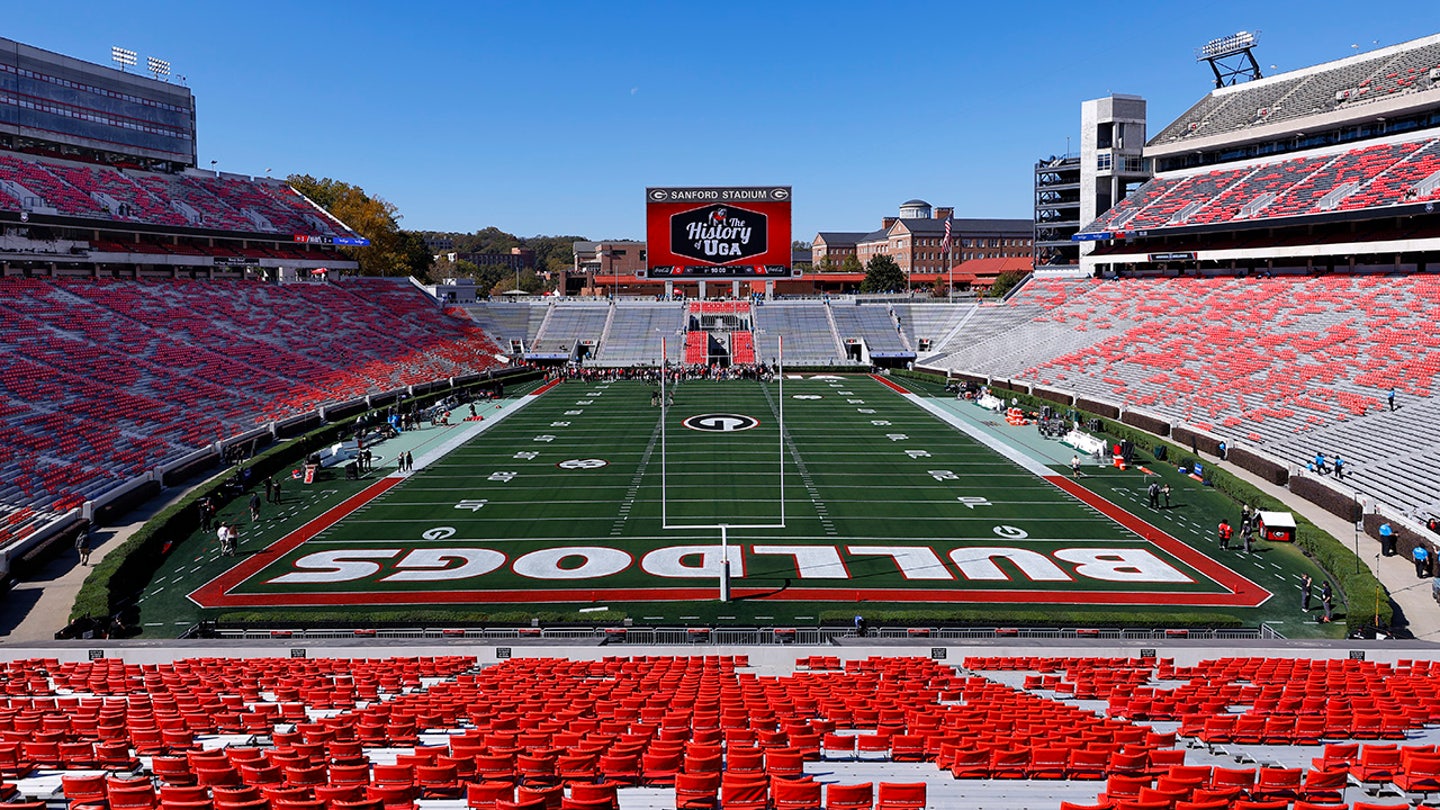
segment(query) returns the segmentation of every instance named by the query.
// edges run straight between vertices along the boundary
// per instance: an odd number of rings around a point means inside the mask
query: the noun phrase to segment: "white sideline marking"
[[[975,428],[966,421],[933,404],[926,399],[916,394],[903,394],[902,396],[919,407],[966,434],[1035,475],[1046,478],[1058,474],[1021,451],[999,441],[988,434]]]

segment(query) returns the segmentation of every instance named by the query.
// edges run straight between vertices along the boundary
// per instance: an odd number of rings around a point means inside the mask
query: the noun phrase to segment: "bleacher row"
[[[774,362],[783,338],[786,363],[805,365],[833,365],[846,361],[841,339],[862,337],[873,351],[895,354],[907,352],[914,334],[938,340],[950,331],[961,308],[899,304],[844,305],[833,308],[823,301],[773,302],[754,308],[746,302],[694,302],[687,304],[626,301],[607,306],[587,303],[552,303],[543,308],[543,318],[537,320],[534,313],[539,307],[527,304],[493,303],[471,308],[477,322],[486,325],[503,345],[520,340],[533,352],[568,353],[579,340],[593,340],[597,346],[592,361],[605,367],[637,363],[659,365],[661,337],[671,340],[671,360],[694,364],[706,363],[705,329],[687,328],[683,339],[674,336],[688,318],[696,328],[701,317],[732,318],[715,333],[730,335],[732,363]],[[755,329],[743,329],[739,315],[748,315]],[[905,316],[913,310],[917,313],[913,319]]]
[[[729,327],[732,361],[745,364],[776,359],[777,338],[784,335],[787,363],[832,364],[843,358],[843,351],[834,336],[864,338],[873,352],[907,353],[922,339],[932,342],[931,353],[953,350],[985,335],[988,322],[1007,327],[1015,318],[1017,310],[999,305],[980,307],[979,317],[969,318],[977,308],[974,304],[916,303],[904,302],[833,305],[836,328],[831,330],[824,302],[773,302],[756,308],[745,302],[692,302],[685,305],[663,302],[621,300],[608,307],[568,304],[543,306],[531,303],[491,302],[467,308],[474,319],[504,347],[518,341],[534,350],[564,351],[578,339],[594,339],[598,345],[592,362],[602,366],[659,365],[661,337],[668,338],[671,362],[703,362],[685,359],[685,339],[676,337],[676,332],[702,331],[683,328],[687,317],[747,314],[761,333]],[[1052,297],[1072,294],[1073,286],[1053,287]],[[962,332],[956,329],[963,320],[970,327]],[[1044,308],[1038,303],[1031,308],[1037,314]]]
[[[148,173],[103,166],[40,159],[14,154],[0,154],[0,210],[52,208],[60,215],[125,223],[259,233],[349,236],[351,231],[285,184],[267,180],[209,175],[195,171],[176,175]]]
[[[707,363],[709,359],[709,333],[702,331],[695,330],[686,332],[685,339],[685,351],[684,362],[688,365],[702,365]]]
[[[0,443],[9,451],[0,463],[0,505],[60,513],[109,487],[222,439],[320,406],[406,386],[481,371],[496,364],[494,343],[468,319],[445,315],[409,285],[385,279],[357,279],[338,284],[269,285],[256,282],[53,280],[0,278]]]
[[[1403,509],[1426,507],[1440,498],[1440,487],[1415,475],[1415,451],[1440,442],[1440,430],[1424,417],[1433,404],[1440,367],[1440,340],[1429,326],[1429,314],[1440,307],[1440,279],[1418,275],[1397,277],[1366,276],[1286,277],[1268,279],[1202,278],[1032,281],[1004,307],[989,308],[1005,327],[962,348],[921,359],[927,365],[1007,379],[1017,379],[1139,409],[1237,441],[1252,442],[1301,465],[1317,452],[1340,453],[1353,463],[1346,478],[1365,491]],[[1410,412],[1388,413],[1385,394],[1393,386]],[[1055,299],[1059,287],[1075,287],[1058,306],[1042,309],[1034,304]]]
[[[748,314],[750,310],[750,303],[741,301],[700,301],[689,303],[688,312],[693,315],[725,315]]]
[[[955,780],[1095,782],[1097,803],[1059,805],[1117,810],[1355,810],[1392,805],[1346,804],[1345,795],[1384,790],[1418,798],[1440,792],[1440,758],[1433,745],[1368,742],[1373,729],[1360,722],[1338,725],[1314,739],[1286,743],[1310,768],[1261,763],[1247,769],[1186,762],[1190,753],[1240,744],[1188,726],[1161,732],[1136,715],[1131,691],[1182,684],[1218,718],[1264,706],[1270,716],[1304,720],[1310,690],[1326,689],[1353,707],[1368,702],[1408,707],[1406,724],[1384,737],[1401,741],[1440,722],[1433,696],[1440,667],[1412,660],[1391,665],[1345,660],[1221,659],[1185,669],[1156,659],[993,657],[966,659],[968,674],[926,658],[874,657],[774,674],[753,671],[746,656],[610,656],[597,661],[517,657],[480,669],[468,655],[380,659],[198,658],[144,666],[115,659],[75,662],[38,658],[8,661],[0,675],[0,794],[21,805],[122,810],[492,810],[615,810],[632,788],[673,790],[675,808],[906,810],[948,806],[941,779],[852,781],[844,763],[869,764],[873,773],[931,773]],[[1091,692],[1110,703],[1110,717],[1079,704],[1075,696]],[[1024,688],[1000,683],[1000,674],[1022,675]],[[1308,694],[1286,695],[1298,680]]]
[[[1272,219],[1335,211],[1355,211],[1431,201],[1440,198],[1440,138],[1367,146],[1332,155],[1300,157],[1258,165],[1252,164],[1205,173],[1154,177],[1083,230],[1087,232],[1146,230],[1152,232],[1172,227]]]
[[[1153,143],[1162,144],[1240,131],[1250,127],[1283,122],[1319,113],[1325,113],[1395,96],[1399,94],[1433,89],[1437,86],[1430,71],[1440,68],[1440,45],[1432,37],[1402,46],[1398,51],[1361,55],[1297,75],[1283,74],[1263,80],[1234,85],[1208,94],[1156,136]]]

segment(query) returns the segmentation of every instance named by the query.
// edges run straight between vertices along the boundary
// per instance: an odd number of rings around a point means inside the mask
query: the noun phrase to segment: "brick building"
[[[816,272],[837,271],[847,255],[853,255],[863,265],[876,255],[889,255],[905,273],[941,273],[947,270],[947,255],[942,246],[947,218],[951,220],[952,245],[948,258],[953,258],[955,264],[977,259],[1029,258],[1032,254],[1033,224],[1030,219],[993,219],[953,218],[953,208],[943,207],[933,208],[925,201],[916,199],[902,203],[897,217],[883,217],[881,229],[867,233],[847,232],[819,232],[814,241],[814,268]]]
[[[588,294],[603,294],[603,290],[597,289],[593,279],[598,275],[612,275],[629,276],[632,283],[636,273],[647,268],[646,242],[633,240],[610,240],[606,241],[577,241],[573,243],[574,262],[571,269],[562,280],[560,288],[563,295],[577,295],[588,289]]]

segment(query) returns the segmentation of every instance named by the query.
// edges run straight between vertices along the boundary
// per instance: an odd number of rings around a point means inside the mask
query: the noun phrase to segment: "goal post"
[[[777,404],[775,410],[777,422],[778,513],[777,520],[772,522],[745,522],[740,519],[696,523],[672,522],[670,511],[668,432],[670,410],[673,405],[673,388],[678,386],[678,378],[671,383],[667,339],[661,336],[660,399],[661,528],[666,531],[718,531],[720,536],[719,600],[725,602],[730,601],[729,531],[737,529],[786,529],[785,465],[786,453],[784,409],[784,393],[783,336],[777,336],[776,378],[777,386]]]

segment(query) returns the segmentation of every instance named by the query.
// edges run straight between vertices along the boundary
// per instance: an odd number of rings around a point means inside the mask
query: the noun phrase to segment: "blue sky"
[[[1210,89],[1209,69],[1193,60],[1195,46],[1241,29],[1262,32],[1257,57],[1283,71],[1434,33],[1413,5],[1358,6],[1352,2],[1068,3],[753,2],[705,3],[153,2],[129,6],[73,1],[64,4],[7,2],[3,36],[83,59],[107,63],[111,44],[170,60],[197,96],[200,164],[249,174],[300,172],[346,180],[396,204],[409,228],[468,231],[491,225],[519,235],[567,233],[596,238],[643,238],[643,189],[648,185],[793,185],[795,236],[809,240],[817,230],[868,230],[912,196],[955,207],[960,217],[1031,217],[1033,163],[1078,142],[1079,103],[1113,92],[1146,96],[1153,134]]]

